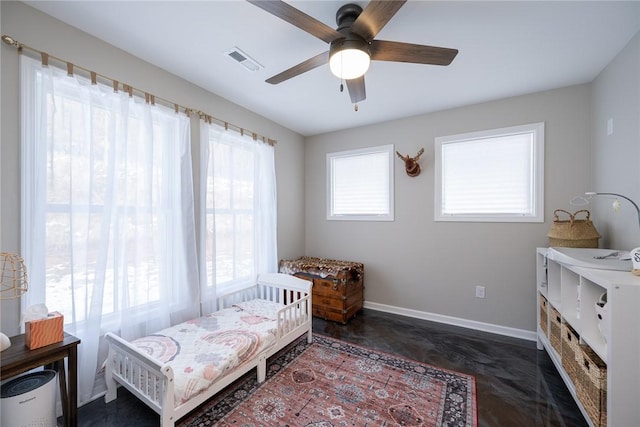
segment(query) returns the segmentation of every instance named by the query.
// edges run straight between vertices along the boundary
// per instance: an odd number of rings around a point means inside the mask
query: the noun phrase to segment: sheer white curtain
[[[258,273],[277,272],[277,220],[275,164],[273,147],[213,124],[201,122],[200,132],[201,138],[201,208],[200,216],[202,243],[201,258],[201,277],[203,311],[207,312],[216,309],[212,302],[218,292],[254,282]]]
[[[189,118],[166,108],[145,104],[143,100],[76,76],[67,76],[66,72],[54,67],[43,68],[40,63],[23,55],[21,60],[22,164],[22,248],[29,272],[30,289],[23,299],[23,306],[46,303],[50,311],[60,311],[65,316],[65,330],[79,337],[79,403],[85,403],[103,391],[101,365],[107,353],[102,338],[106,331],[113,331],[130,340],[199,315],[199,282],[196,249]]]

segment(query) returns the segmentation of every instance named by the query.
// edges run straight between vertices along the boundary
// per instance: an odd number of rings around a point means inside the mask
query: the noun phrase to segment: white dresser
[[[640,426],[640,278],[628,272],[582,267],[578,259],[575,264],[570,257],[556,256],[556,252],[546,248],[538,248],[536,252],[537,266],[537,325],[538,349],[546,349],[568,388],[588,422],[591,426],[625,427]],[[578,398],[576,376],[567,372],[563,365],[562,346],[557,346],[557,334],[552,346],[551,332],[557,333],[558,322],[565,324],[565,331],[575,332],[579,337],[579,344],[589,346],[606,364],[606,390],[604,420],[593,421],[588,414],[585,403]],[[596,305],[605,292],[607,301],[603,320],[599,320]],[[566,360],[570,352],[566,351],[564,355]]]

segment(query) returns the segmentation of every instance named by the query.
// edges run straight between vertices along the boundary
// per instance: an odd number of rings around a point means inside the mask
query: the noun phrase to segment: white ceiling
[[[329,48],[326,43],[242,0],[224,1],[29,1],[25,3],[246,108],[306,136],[497,99],[592,81],[640,29],[640,2],[596,1],[542,2],[508,1],[408,1],[378,35],[378,39],[456,48],[460,52],[449,67],[373,61],[365,77],[367,96],[355,113],[347,92],[339,93],[339,82],[326,67],[320,67],[278,85],[266,84],[264,80]],[[346,1],[290,1],[292,5],[335,29],[335,13]],[[223,53],[236,45],[265,67],[257,72],[250,72]],[[353,1],[364,8],[368,1]]]

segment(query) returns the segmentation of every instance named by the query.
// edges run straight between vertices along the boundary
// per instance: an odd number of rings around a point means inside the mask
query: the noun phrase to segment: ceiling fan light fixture
[[[365,74],[369,67],[370,63],[370,58],[369,45],[364,40],[352,39],[341,39],[331,43],[329,56],[329,63],[331,71],[334,75],[343,80],[348,80],[358,78]]]

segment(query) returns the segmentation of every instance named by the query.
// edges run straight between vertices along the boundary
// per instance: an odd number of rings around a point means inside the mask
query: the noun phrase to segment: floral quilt
[[[257,299],[235,305],[203,317],[191,320],[160,331],[155,334],[135,340],[131,343],[152,357],[171,366],[174,373],[175,404],[179,405],[205,390],[219,378],[252,358],[276,342],[277,313],[284,305],[270,301]]]

